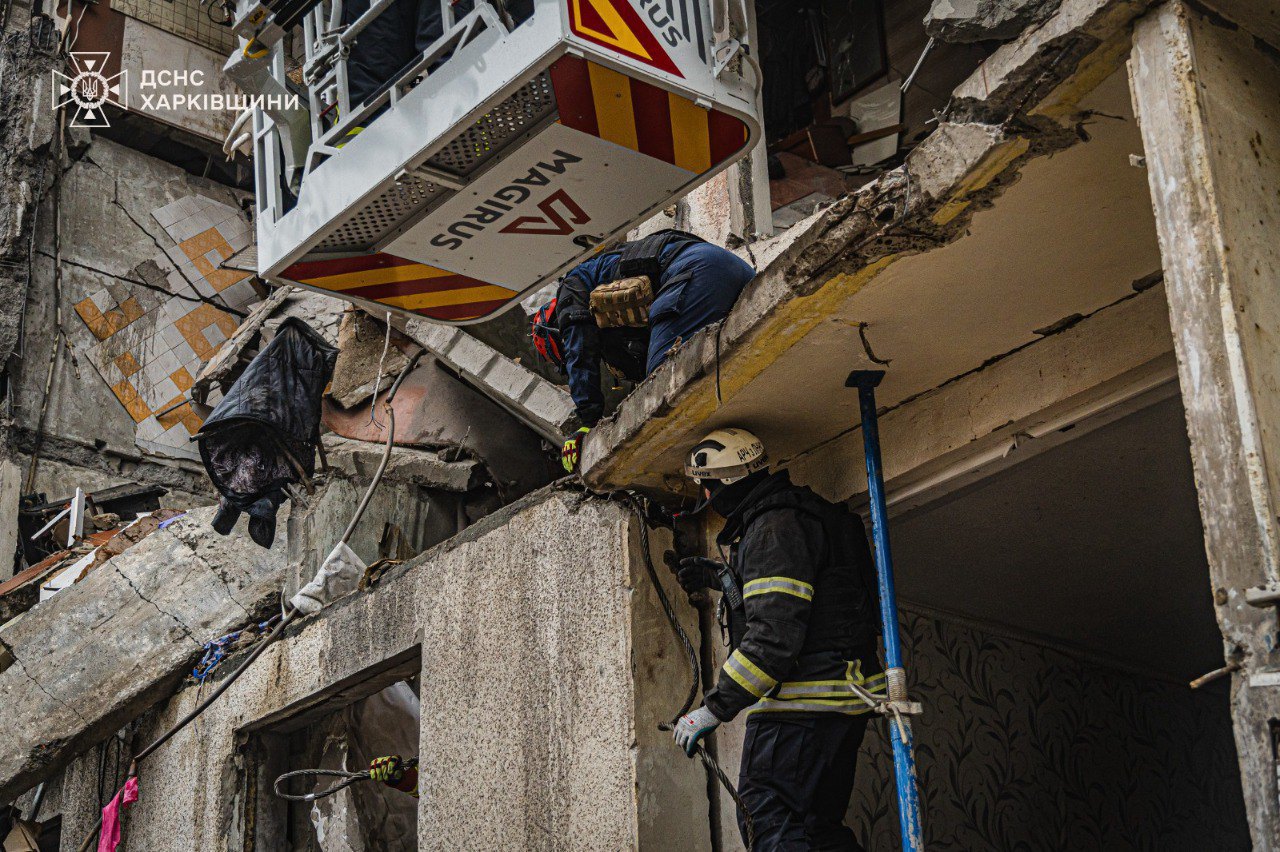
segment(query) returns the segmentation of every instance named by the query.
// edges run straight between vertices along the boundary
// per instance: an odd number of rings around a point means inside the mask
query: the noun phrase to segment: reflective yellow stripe
[[[819,698],[842,699],[846,701],[859,701],[863,700],[850,690],[850,683],[856,684],[869,692],[875,693],[885,686],[885,675],[877,674],[864,680],[857,679],[850,681],[844,680],[791,682],[783,683],[777,693],[777,698],[784,699],[804,697],[809,698]]]
[[[807,601],[813,600],[814,589],[811,584],[786,577],[776,576],[755,579],[746,583],[744,587],[744,598],[770,593],[780,593],[789,594]]]
[[[882,694],[886,686],[886,676],[884,672],[864,677],[861,671],[861,660],[847,662],[845,679],[839,680],[790,681],[782,683],[772,697],[764,698],[754,706],[751,712],[763,710],[776,711],[838,712],[852,714],[866,713],[872,709],[850,686],[855,685],[872,694]]]
[[[863,702],[859,701],[854,702],[817,699],[808,699],[803,701],[763,698],[747,711],[748,715],[761,712],[805,712],[838,713],[849,715],[859,715],[871,712],[872,708]]]
[[[305,279],[305,283],[328,290],[339,291],[357,287],[451,276],[455,273],[422,264],[405,264],[407,265],[378,268]]]
[[[495,301],[501,299],[508,299],[516,295],[512,290],[494,285],[483,286],[384,298],[379,300],[380,304],[412,310],[431,307],[437,307],[485,301]]]
[[[761,698],[777,685],[777,681],[765,673],[748,658],[736,649],[722,667],[724,672],[745,690],[757,698]]]
[[[708,118],[708,110],[699,107],[694,102],[673,93],[668,94],[676,166],[700,174],[710,169],[710,148]]]

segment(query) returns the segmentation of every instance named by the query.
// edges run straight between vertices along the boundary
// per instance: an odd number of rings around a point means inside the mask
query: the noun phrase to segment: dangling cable
[[[320,769],[303,769],[282,774],[275,779],[274,785],[274,792],[277,797],[287,800],[308,802],[330,796],[362,780],[370,780],[370,774],[368,770],[357,772],[351,772],[342,770]],[[281,789],[282,782],[297,777],[318,777],[320,776],[337,777],[343,780],[321,791],[303,794],[291,794]]]
[[[660,723],[658,727],[660,731],[671,732],[679,719],[689,712],[697,698],[700,684],[700,668],[698,656],[691,641],[681,625],[655,569],[650,551],[649,524],[639,500],[635,495],[624,492],[619,499],[629,508],[639,521],[642,556],[648,575],[671,627],[687,653],[690,666],[691,680],[690,690],[685,702],[669,723]],[[696,746],[697,753],[707,771],[716,777],[728,793],[742,815],[747,837],[747,851],[752,852],[755,842],[754,824],[751,815],[735,786],[703,744],[699,742]]]

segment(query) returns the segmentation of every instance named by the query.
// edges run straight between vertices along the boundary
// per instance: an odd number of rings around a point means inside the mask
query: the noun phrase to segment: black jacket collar
[[[795,489],[786,470],[781,470],[769,474],[745,496],[733,512],[727,516],[725,526],[717,538],[717,543],[722,546],[727,545],[740,538],[749,523],[759,512],[781,502],[774,498]]]

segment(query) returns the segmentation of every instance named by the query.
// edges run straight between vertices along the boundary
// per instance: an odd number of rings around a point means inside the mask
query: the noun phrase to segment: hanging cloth
[[[331,378],[338,350],[300,319],[290,317],[282,323],[275,337],[259,352],[208,417],[196,437],[205,468],[220,496],[220,508],[212,523],[216,532],[228,535],[243,511],[250,515],[249,532],[255,542],[269,548],[274,538],[276,511],[287,497],[285,485],[308,481],[314,473],[315,448],[318,443],[322,395]]]
[[[121,841],[121,816],[124,809],[138,800],[139,794],[137,776],[130,776],[124,786],[102,810],[102,822],[99,837],[98,852],[115,852]]]

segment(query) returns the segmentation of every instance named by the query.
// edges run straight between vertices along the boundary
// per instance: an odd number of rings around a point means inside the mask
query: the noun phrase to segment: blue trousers
[[[686,340],[699,330],[726,317],[745,286],[756,274],[750,265],[713,244],[697,244],[685,249],[672,263],[664,277],[665,285],[650,308],[650,338],[645,373],[650,373],[660,365],[676,342]]]

